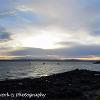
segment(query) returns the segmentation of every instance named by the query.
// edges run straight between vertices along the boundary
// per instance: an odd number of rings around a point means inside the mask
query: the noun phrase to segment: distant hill
[[[86,62],[90,61],[91,62],[100,63],[100,61],[94,60],[86,60],[74,59],[66,59],[62,60],[58,59],[7,59],[9,60],[5,59],[0,59],[0,61],[24,61],[22,62],[27,61],[53,61],[62,62],[60,61],[65,62]]]

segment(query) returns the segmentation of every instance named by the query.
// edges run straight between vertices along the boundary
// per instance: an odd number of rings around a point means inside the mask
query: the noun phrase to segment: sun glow
[[[39,34],[41,35],[28,36],[20,37],[22,36],[18,37],[20,36],[16,37],[16,41],[18,41],[19,42],[21,47],[31,47],[35,48],[48,49],[53,49],[63,47],[59,44],[56,43],[60,42],[60,37],[59,39],[56,35],[44,34]]]

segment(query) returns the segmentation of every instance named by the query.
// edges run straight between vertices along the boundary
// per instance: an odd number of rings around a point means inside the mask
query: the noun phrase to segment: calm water
[[[3,61],[1,62],[0,63],[0,80],[9,79],[23,78],[27,77],[34,78],[38,77],[52,75],[50,74],[60,73],[72,70],[77,68],[81,69],[85,69],[97,71],[100,71],[100,64],[93,64],[93,62],[59,62],[59,64],[56,63],[58,62],[45,62],[45,63],[44,65],[42,61],[35,61],[31,62],[33,61],[29,62],[28,61],[26,62],[13,62]]]

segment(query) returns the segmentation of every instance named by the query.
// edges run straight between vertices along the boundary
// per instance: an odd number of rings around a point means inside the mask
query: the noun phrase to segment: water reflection
[[[33,62],[29,63],[31,62],[0,62],[0,79],[8,79],[6,78],[10,79],[21,78],[30,77],[34,77],[32,78],[37,77],[46,76],[51,75],[56,73],[60,73],[72,70],[77,68],[80,69],[85,69],[97,71],[100,71],[100,65],[98,64],[94,64],[91,62],[58,62],[60,63],[56,62],[45,62],[45,65],[44,63],[43,65],[44,62],[34,61]]]

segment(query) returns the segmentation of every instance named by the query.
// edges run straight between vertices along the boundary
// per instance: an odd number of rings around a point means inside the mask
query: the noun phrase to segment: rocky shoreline
[[[100,95],[100,72],[86,70],[82,70],[76,69],[71,71],[59,74],[56,74],[49,76],[33,79],[28,78],[24,79],[18,79],[10,80],[0,81],[0,100],[100,100],[100,99],[98,99]]]

